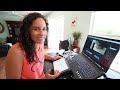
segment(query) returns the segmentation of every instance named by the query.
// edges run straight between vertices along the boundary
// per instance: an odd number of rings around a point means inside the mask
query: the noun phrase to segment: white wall
[[[91,15],[92,11],[66,11],[64,12],[65,18],[65,23],[64,27],[65,25],[64,31],[65,29],[64,34],[64,39],[69,39],[67,38],[72,37],[73,30],[74,31],[80,31],[82,34],[81,39],[79,39],[79,45],[81,49],[79,50],[82,51],[85,41],[89,32],[90,23]],[[74,17],[77,17],[76,27],[71,27],[71,23]]]
[[[79,39],[79,45],[81,49],[79,50],[82,51],[85,41],[89,32],[90,23],[91,15],[92,11],[55,11],[48,16],[50,18],[51,18],[55,17],[59,15],[64,15],[64,20],[65,18],[64,23],[64,39],[67,39],[72,37],[73,30],[74,31],[80,31],[82,34],[81,39]],[[77,20],[76,27],[71,27],[71,23],[74,17],[77,17]]]
[[[73,38],[72,34],[74,30],[75,31],[80,31],[82,34],[81,39],[79,39],[79,45],[81,49],[79,50],[82,51],[85,41],[89,32],[90,23],[91,15],[92,11],[56,11],[52,13],[49,15],[49,18],[55,17],[59,15],[64,15],[64,20],[65,18],[64,23],[64,39]],[[77,17],[77,20],[76,27],[71,27],[71,23],[74,17]]]

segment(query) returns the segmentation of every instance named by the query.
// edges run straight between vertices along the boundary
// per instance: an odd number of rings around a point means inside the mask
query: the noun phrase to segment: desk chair
[[[71,52],[73,52],[70,47],[69,41],[67,40],[63,40],[65,41],[60,41],[59,48],[59,50],[62,49],[66,50],[63,52],[63,57],[67,59],[68,58],[69,59],[75,55]]]
[[[64,49],[66,51],[68,51],[69,45],[69,44],[68,40],[63,40],[65,41],[60,41],[59,47],[59,51],[60,49]]]

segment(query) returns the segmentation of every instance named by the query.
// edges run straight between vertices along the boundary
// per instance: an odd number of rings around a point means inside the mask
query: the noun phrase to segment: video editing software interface
[[[106,73],[114,59],[120,48],[120,40],[109,39],[95,36],[88,35],[87,39],[86,40],[85,45],[82,52],[83,53],[87,56],[89,56],[89,58],[93,61],[97,63],[102,67],[103,67]]]

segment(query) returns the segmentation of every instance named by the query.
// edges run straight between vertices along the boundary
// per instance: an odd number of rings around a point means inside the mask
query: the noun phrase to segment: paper
[[[54,67],[54,71],[57,70],[59,70],[61,72],[67,69],[68,69],[68,67],[65,61],[65,58],[62,58],[58,60],[53,62]]]
[[[58,50],[57,53],[62,56],[63,56],[63,52],[66,50],[62,49],[60,50]]]

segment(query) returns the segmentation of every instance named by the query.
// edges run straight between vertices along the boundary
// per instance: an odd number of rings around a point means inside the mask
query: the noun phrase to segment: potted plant
[[[78,40],[81,36],[81,33],[79,31],[75,31],[74,33],[73,31],[74,43],[74,47],[78,47]]]

